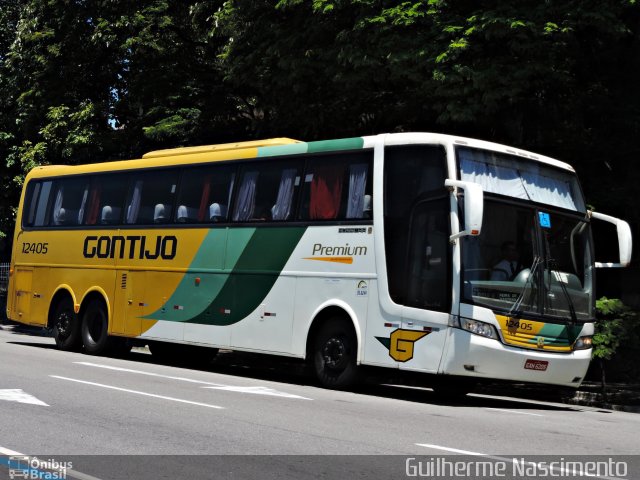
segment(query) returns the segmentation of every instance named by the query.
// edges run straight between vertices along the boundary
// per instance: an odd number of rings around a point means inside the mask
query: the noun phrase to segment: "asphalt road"
[[[249,367],[232,354],[202,370],[159,364],[144,350],[135,351],[123,358],[109,358],[57,351],[51,338],[3,327],[0,331],[0,455],[36,455],[40,458],[76,458],[75,478],[143,478],[152,471],[152,478],[201,478],[204,472],[226,473],[229,478],[331,478],[359,471],[364,478],[366,468],[381,476],[387,468],[405,478],[404,468],[407,457],[427,458],[452,454],[501,456],[508,455],[640,455],[640,416],[636,414],[503,397],[470,394],[462,403],[441,403],[428,388],[387,385],[368,386],[355,393],[320,389],[292,370],[289,363],[255,362]],[[354,456],[350,457],[320,457],[325,455]]]

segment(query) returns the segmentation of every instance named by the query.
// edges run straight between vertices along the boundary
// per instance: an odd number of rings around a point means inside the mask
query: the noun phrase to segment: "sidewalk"
[[[577,390],[556,388],[552,386],[529,384],[488,384],[478,387],[478,393],[484,393],[494,395],[512,396],[520,398],[561,403],[635,413],[640,413],[640,385],[628,384],[607,384],[607,393],[603,395],[600,383],[594,382],[584,382]]]

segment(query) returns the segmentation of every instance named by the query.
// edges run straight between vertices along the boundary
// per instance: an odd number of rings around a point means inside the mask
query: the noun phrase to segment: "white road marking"
[[[106,369],[111,370],[169,379],[203,385],[207,385],[202,388],[209,388],[240,393],[257,394],[275,396],[286,398],[310,400],[313,399],[301,396],[284,392],[263,386],[233,386],[181,377],[160,374],[144,371],[87,362],[73,362],[76,364]]]
[[[76,364],[100,368],[111,370],[137,374],[149,376],[181,381],[198,384],[223,387],[226,385],[204,381],[196,380],[183,377],[172,376],[137,370],[125,368],[99,364],[88,362],[73,362]]]
[[[2,447],[0,447],[0,454],[8,456],[26,456],[21,453]]]
[[[507,457],[495,456],[483,453],[470,451],[430,444],[415,443],[415,445],[431,449],[472,456],[477,456],[511,464],[516,460],[518,463],[535,467],[540,469],[545,468],[554,472],[558,472],[558,474],[551,476],[577,476],[584,472],[580,472],[575,470],[551,466],[547,463],[534,462],[522,460],[520,459],[525,455],[519,456]],[[600,478],[606,480],[622,480],[618,477],[612,477],[593,475],[587,475],[585,472],[584,475],[593,478]]]
[[[275,396],[279,397],[301,399],[308,400],[312,400],[312,399],[305,397],[280,391],[270,388],[262,386],[250,386],[246,387],[240,386],[222,386],[218,387],[202,387],[208,389],[212,389],[235,392],[243,393],[264,395]]]
[[[492,457],[487,454],[458,449],[447,447],[430,444],[424,444],[416,443],[417,446],[433,449],[446,451],[454,453],[457,453],[465,455],[478,456],[485,456],[496,459],[504,460],[504,457]]]
[[[16,402],[36,405],[45,406],[49,406],[48,404],[27,393],[20,389],[2,389],[0,392],[0,400]]]
[[[522,411],[504,409],[487,407],[484,409],[488,410],[497,411],[501,412],[517,414],[533,416],[542,417],[545,415],[526,412],[520,412]]]
[[[177,398],[154,394],[108,385],[60,376],[50,375],[50,377],[99,387],[135,394],[167,400],[182,403],[217,409],[224,409],[224,407],[198,402]]]
[[[36,478],[52,478],[51,471],[60,474],[55,478],[74,478],[80,480],[100,480],[99,478],[68,468],[67,469],[51,468],[52,466],[51,462],[42,460],[36,457],[23,454],[0,446],[0,454],[10,457],[23,457],[19,460],[24,460],[28,462],[26,467],[31,469],[30,470],[41,474]],[[11,459],[0,459],[0,463],[2,463],[10,469],[10,463]],[[38,464],[38,469],[30,467],[32,461],[37,460]],[[23,470],[23,468],[19,468],[16,470]]]

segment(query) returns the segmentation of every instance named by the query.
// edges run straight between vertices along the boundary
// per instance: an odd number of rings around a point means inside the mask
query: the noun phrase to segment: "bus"
[[[155,151],[134,160],[71,166],[41,166],[28,173],[19,204],[10,271],[7,313],[16,322],[50,328],[58,348],[102,356],[134,342],[148,344],[152,354],[167,358],[212,357],[219,348],[305,359],[325,388],[346,388],[355,381],[362,365],[426,374],[422,378],[447,379],[441,385],[462,390],[483,379],[579,387],[590,363],[595,319],[594,280],[596,267],[620,267],[630,263],[632,244],[628,223],[587,209],[574,169],[566,163],[519,149],[473,139],[430,133],[396,133],[306,143],[285,138]],[[596,219],[616,226],[618,250],[609,263],[595,262],[591,225]]]

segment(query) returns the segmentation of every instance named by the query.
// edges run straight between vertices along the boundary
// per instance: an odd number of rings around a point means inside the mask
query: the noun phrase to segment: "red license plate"
[[[549,361],[543,361],[537,360],[527,359],[525,363],[524,368],[527,369],[539,371],[546,371],[548,366]]]

